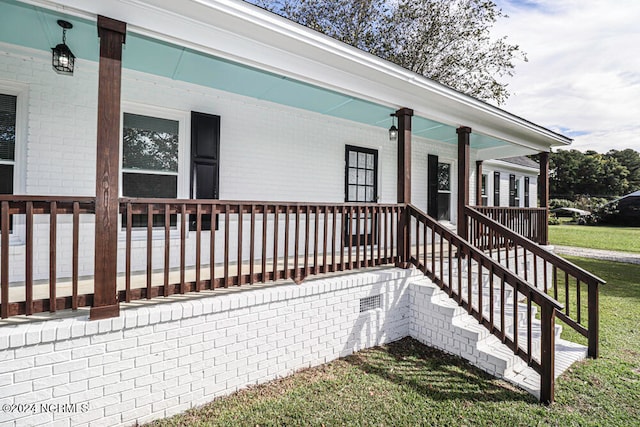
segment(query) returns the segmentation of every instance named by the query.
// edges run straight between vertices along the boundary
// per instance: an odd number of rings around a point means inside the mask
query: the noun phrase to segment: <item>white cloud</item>
[[[640,16],[640,0],[503,0],[497,2],[509,16],[495,25],[495,36],[507,35],[510,42],[518,44],[527,55],[529,62],[517,64],[514,77],[508,81],[512,95],[503,107],[513,113],[574,138],[571,148],[604,152],[613,149],[633,148],[640,151],[640,56],[637,51],[640,44],[640,30],[637,21]]]

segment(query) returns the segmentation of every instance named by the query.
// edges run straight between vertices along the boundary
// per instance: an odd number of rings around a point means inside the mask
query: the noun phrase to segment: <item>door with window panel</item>
[[[346,169],[345,178],[345,202],[372,203],[377,203],[377,178],[378,150],[346,145],[345,158]],[[365,214],[361,211],[360,215],[353,214],[348,217],[344,224],[345,244],[354,244],[363,245],[365,241],[369,244],[375,244],[377,240],[375,222],[372,213]],[[358,229],[360,233],[360,238],[358,242]]]
[[[179,121],[129,113],[124,113],[123,124],[122,193],[124,197],[147,198],[177,198],[178,188],[178,158],[179,136]],[[132,222],[132,227],[147,227],[147,215],[133,215]],[[155,214],[153,218],[153,227],[163,227],[165,222],[164,214]],[[170,215],[170,226],[176,226],[177,220],[176,215]],[[122,226],[126,226],[124,217]]]
[[[451,220],[451,211],[450,207],[451,203],[451,164],[439,162],[438,165],[438,200],[437,207],[438,205],[437,218],[439,220]]]

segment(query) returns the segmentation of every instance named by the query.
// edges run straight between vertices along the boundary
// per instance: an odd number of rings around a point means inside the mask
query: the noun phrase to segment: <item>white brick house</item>
[[[547,295],[547,262],[587,283],[591,282],[547,252],[470,208],[482,204],[482,174],[488,175],[484,191],[494,188],[494,172],[500,172],[499,204],[489,190],[488,206],[511,206],[528,229],[516,232],[546,243],[547,167],[550,148],[570,144],[570,139],[241,1],[8,0],[0,2],[0,170],[0,306],[2,318],[90,307],[90,318],[0,327],[0,351],[15,364],[3,371],[11,377],[11,389],[0,386],[0,398],[15,404],[62,397],[73,403],[90,400],[90,409],[81,414],[4,418],[15,423],[46,424],[53,420],[71,423],[129,424],[174,413],[240,387],[411,334],[412,330],[431,331],[430,326],[415,325],[412,282],[420,273],[395,269],[414,266],[485,324],[542,376],[541,400],[553,399],[553,344],[549,328],[540,333],[540,347],[518,345],[518,332],[495,326],[482,302],[483,286],[503,281],[541,309],[546,327],[562,305]],[[58,19],[72,23],[65,41],[76,57],[72,76],[53,72],[51,48],[62,40]],[[202,291],[212,296],[178,305],[120,309],[121,302]],[[299,287],[283,286],[215,297],[216,289],[325,275]],[[495,159],[542,153],[539,169]],[[476,283],[479,276],[478,302],[453,291],[454,283]],[[589,335],[591,356],[597,355],[597,326],[581,333]],[[376,312],[359,311],[358,301],[371,296]],[[207,366],[205,361],[214,354],[226,361]],[[398,141],[390,141],[389,127],[399,128]],[[493,240],[506,254],[494,259]],[[167,369],[157,372],[153,361],[166,361]],[[253,325],[276,329],[273,336]],[[43,364],[40,352],[56,362]],[[222,341],[211,330],[226,332]],[[509,200],[510,185],[518,188]],[[49,388],[41,378],[53,379]]]

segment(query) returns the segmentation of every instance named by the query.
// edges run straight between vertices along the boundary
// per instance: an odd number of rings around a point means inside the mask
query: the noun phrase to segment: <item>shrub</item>
[[[548,224],[551,225],[560,225],[560,219],[554,214],[550,214],[548,220]]]

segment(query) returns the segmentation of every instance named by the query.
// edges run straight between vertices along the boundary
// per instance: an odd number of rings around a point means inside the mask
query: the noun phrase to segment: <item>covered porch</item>
[[[564,306],[556,301],[558,294],[566,297],[566,319],[590,340],[590,355],[597,356],[597,280],[574,270],[541,250],[533,256],[535,278],[552,270],[566,276],[564,292],[558,281],[540,286],[493,258],[494,249],[508,260],[523,246],[526,265],[531,243],[547,244],[548,152],[552,146],[568,144],[571,140],[527,121],[240,2],[190,3],[187,8],[158,1],[129,3],[76,1],[68,3],[3,1],[0,41],[8,71],[0,75],[0,91],[16,98],[15,155],[4,162],[12,170],[12,195],[0,195],[0,312],[1,318],[89,306],[92,321],[118,317],[122,302],[283,280],[301,282],[310,275],[334,274],[385,265],[419,269],[542,375],[545,402],[553,399],[554,319]],[[539,205],[478,210],[486,216],[479,221],[470,207],[480,204],[482,161],[499,157],[540,153]],[[159,119],[163,134],[175,133],[175,154],[166,167],[149,167],[151,154],[136,162],[127,157],[126,130],[146,119]],[[482,300],[485,278],[491,292],[508,287],[527,306],[529,322],[523,343],[516,328],[493,317],[507,305],[485,307]],[[66,38],[77,57],[75,76],[57,76],[50,70],[48,49],[59,36],[55,23],[59,18],[74,23]],[[532,341],[532,306],[542,313],[541,352],[534,354]],[[587,283],[590,297],[581,299],[580,283]],[[390,142],[388,128],[397,127],[397,139]],[[569,310],[569,299],[579,307],[576,317]],[[439,223],[431,213],[449,212]],[[37,28],[41,31],[26,34],[19,28]],[[30,71],[20,74],[17,63]]]

